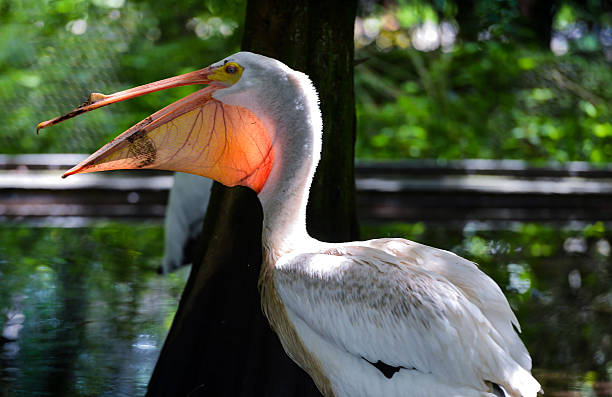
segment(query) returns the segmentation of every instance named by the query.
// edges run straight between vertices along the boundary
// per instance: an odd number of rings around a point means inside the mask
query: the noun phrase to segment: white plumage
[[[167,274],[184,265],[190,264],[192,259],[185,256],[189,246],[193,244],[202,229],[203,220],[206,213],[212,185],[212,180],[195,175],[180,172],[174,174],[172,188],[169,195],[164,224],[164,254],[161,268],[163,274]]]
[[[318,252],[283,256],[275,265],[275,287],[298,332],[321,360],[326,373],[336,385],[338,396],[405,396],[408,389],[415,395],[431,396],[440,395],[442,387],[455,388],[457,395],[487,395],[487,381],[501,385],[512,395],[534,395],[541,387],[530,375],[531,361],[525,348],[512,327],[514,316],[498,286],[473,264],[451,253],[400,239],[386,239],[346,244],[335,244],[322,247]],[[389,379],[370,364],[379,361],[401,369]]]

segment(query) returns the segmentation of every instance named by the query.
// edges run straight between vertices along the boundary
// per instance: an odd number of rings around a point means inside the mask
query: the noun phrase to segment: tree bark
[[[554,15],[558,8],[559,4],[559,0],[519,0],[518,3],[522,26],[527,30],[525,38],[545,49],[549,49],[551,39]]]
[[[201,251],[193,267],[176,315],[149,384],[147,396],[164,396],[305,397],[320,396],[310,377],[288,358],[261,312],[257,283],[261,261],[261,233],[262,211],[255,193],[245,188],[227,188],[215,183],[200,240]],[[314,237],[330,241],[350,240],[359,236],[355,210],[354,161],[355,120],[353,85],[353,30],[356,2],[342,2],[343,6],[330,2],[252,0],[248,2],[243,45],[244,49],[279,59],[291,67],[309,74],[319,92],[324,123],[323,154],[311,192],[308,214],[309,230]]]
[[[359,237],[355,206],[354,167],[355,107],[353,86],[354,26],[356,2],[313,1],[295,0],[290,2],[274,0],[252,0],[248,2],[243,43],[243,49],[278,59],[294,69],[299,70],[309,75],[318,91],[324,126],[322,157],[314,180],[308,207],[308,230],[315,237],[328,241],[343,241]]]
[[[476,7],[475,0],[463,0],[457,3],[457,13],[455,18],[459,26],[459,36],[463,41],[472,42],[477,40],[479,31],[481,30],[481,25],[478,17],[476,13]]]

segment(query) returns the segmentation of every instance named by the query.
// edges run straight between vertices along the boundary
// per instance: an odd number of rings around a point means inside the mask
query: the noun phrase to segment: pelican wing
[[[276,289],[290,316],[296,318],[308,327],[306,335],[311,332],[346,354],[375,363],[379,362],[431,375],[442,383],[460,385],[484,391],[488,390],[487,381],[502,385],[512,396],[534,396],[541,388],[529,372],[508,353],[504,338],[482,311],[465,292],[442,275],[427,269],[409,257],[398,257],[380,249],[349,244],[336,246],[321,252],[281,258],[275,267],[274,281]]]
[[[513,327],[520,332],[520,325],[509,304],[498,285],[488,276],[480,270],[476,264],[448,251],[435,248],[404,239],[394,238],[377,239],[361,242],[362,245],[382,250],[396,257],[401,261],[408,261],[421,268],[442,276],[448,280],[464,294],[483,314],[504,339],[503,345],[509,353],[523,368],[530,370],[532,364],[530,355]]]

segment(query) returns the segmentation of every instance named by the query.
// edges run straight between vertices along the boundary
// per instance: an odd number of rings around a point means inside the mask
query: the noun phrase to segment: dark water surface
[[[162,254],[162,228],[157,225],[114,224],[82,229],[0,227],[0,322],[5,332],[18,339],[0,344],[0,396],[136,396],[143,395],[162,343],[171,323],[185,279],[185,272],[162,278],[155,273]]]
[[[165,277],[158,276],[156,270],[162,255],[162,227],[156,224],[112,223],[71,229],[0,225],[0,327],[4,336],[0,338],[0,396],[142,396],[171,321],[187,275],[187,270]],[[523,328],[523,337],[533,357],[535,374],[544,386],[547,396],[612,396],[612,231],[601,224],[561,228],[543,225],[517,223],[494,231],[486,225],[469,224],[460,230],[416,224],[398,224],[363,227],[363,238],[401,236],[456,252],[475,261],[500,284],[515,310]]]

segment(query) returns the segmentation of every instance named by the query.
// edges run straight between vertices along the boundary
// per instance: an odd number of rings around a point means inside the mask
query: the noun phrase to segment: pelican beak
[[[108,95],[93,93],[85,103],[65,115],[38,124],[37,130],[48,127],[86,112],[117,102],[156,91],[185,85],[206,84],[210,85],[158,111],[135,125],[115,138],[86,159],[62,175],[66,177],[73,174],[111,170],[151,168],[191,173],[214,179],[228,186],[241,185],[247,186],[258,192],[262,189],[271,169],[273,159],[271,138],[261,121],[249,109],[225,104],[212,97],[213,93],[228,86],[222,79],[219,67],[208,67],[203,69]]]
[[[216,68],[208,67],[203,69],[177,76],[136,87],[109,95],[98,93],[91,93],[88,100],[73,110],[61,116],[42,122],[37,125],[37,133],[42,129],[49,127],[84,113],[118,102],[157,91],[186,85],[207,84],[212,83],[208,76],[213,73]]]

